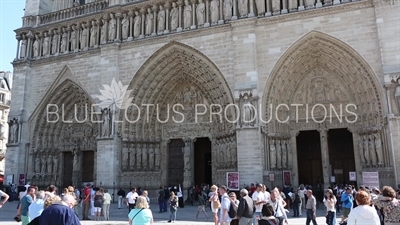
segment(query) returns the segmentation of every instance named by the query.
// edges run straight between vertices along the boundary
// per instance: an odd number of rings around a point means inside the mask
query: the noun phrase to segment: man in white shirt
[[[258,225],[258,221],[262,216],[262,211],[263,205],[267,202],[265,199],[265,194],[261,191],[263,191],[263,185],[261,184],[257,184],[256,187],[256,191],[252,194],[252,198],[254,202],[255,209],[256,209],[253,215],[253,223],[254,225]]]
[[[139,195],[137,194],[136,189],[134,186],[131,190],[132,191],[128,193],[126,197],[126,203],[128,207],[129,212],[135,207],[136,199]]]
[[[220,215],[219,222],[220,220],[220,225],[229,225],[231,221],[231,219],[228,214],[231,202],[227,193],[227,187],[223,185],[219,187],[219,193],[221,196],[221,206]]]
[[[265,197],[265,201],[268,202],[270,199],[270,194],[267,190],[267,188],[264,184],[263,186],[263,191],[261,192],[263,192]]]

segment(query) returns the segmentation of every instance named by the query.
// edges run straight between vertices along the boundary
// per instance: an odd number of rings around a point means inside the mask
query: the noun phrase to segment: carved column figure
[[[58,56],[60,54],[60,50],[62,35],[62,27],[59,27],[57,30],[58,37],[57,41],[58,45],[57,43],[56,54],[54,55]]]
[[[135,38],[139,38],[139,37],[141,33],[141,25],[142,21],[141,23],[142,18],[137,10],[136,12],[135,10],[134,26],[133,33],[133,37]]]
[[[49,56],[50,52],[50,44],[51,38],[49,36],[47,31],[45,31],[43,35],[43,39],[42,56]]]
[[[153,24],[152,26],[153,30],[151,35],[154,36],[158,35],[157,34],[157,24],[158,16],[157,18],[158,13],[157,15],[158,11],[158,8],[155,4],[152,8],[153,12]]]
[[[43,174],[47,173],[46,172],[46,163],[47,163],[45,155],[42,155],[41,158],[41,171],[39,171]]]
[[[155,146],[151,143],[150,142],[148,149],[148,155],[149,153],[148,162],[148,167],[150,170],[154,170],[155,168],[155,151],[153,146]]]
[[[288,168],[287,165],[287,158],[288,156],[287,151],[287,147],[286,149],[287,145],[286,146],[287,142],[288,141],[284,140],[282,142],[281,148],[282,146],[282,168],[286,169]]]
[[[254,17],[255,16],[254,9],[254,0],[250,0],[249,3],[249,12],[248,17]],[[284,1],[286,0],[281,0]]]
[[[106,108],[102,110],[102,133],[101,137],[109,137],[110,135],[110,110],[107,108]]]
[[[154,19],[153,15],[151,11],[151,8],[147,8],[146,21],[145,26],[146,30],[145,28],[145,34],[146,36],[150,36],[152,34],[153,20]]]
[[[134,24],[133,26],[134,22],[134,16],[135,14],[133,10],[130,10],[128,13],[129,20],[128,35],[128,39],[126,40],[130,41],[133,40],[133,30]]]
[[[281,1],[279,0],[272,0],[272,15],[277,15],[281,14]]]
[[[51,54],[53,55],[57,55],[58,51],[59,44],[58,40],[59,42],[59,37],[58,32],[57,30],[53,30],[53,35],[51,43]]]
[[[120,42],[121,40],[121,18],[122,14],[121,13],[117,13],[115,14],[116,20],[116,29],[115,33],[117,33],[113,36],[115,36],[114,42]]]
[[[128,153],[128,148],[125,150],[127,151],[126,155],[130,154],[129,155],[129,160],[126,156],[125,164],[129,165],[128,171],[129,170],[133,171],[135,170],[137,166],[136,162],[136,149],[137,149],[134,143],[130,143],[132,144],[129,144],[129,151]]]
[[[166,11],[165,14],[165,27],[164,34],[168,34],[170,31],[169,21],[169,17],[170,13],[171,5],[169,1],[167,1],[164,6],[165,6]]]
[[[276,155],[277,167],[278,169],[282,169],[282,152],[281,143],[280,139],[277,139],[276,142]]]
[[[374,138],[375,150],[377,154],[378,159],[377,164],[378,162],[378,166],[383,167],[384,165],[384,160],[383,153],[382,144],[380,136],[381,136],[379,132],[375,134],[374,133]]]
[[[363,146],[364,146],[363,142],[362,135],[359,135],[359,141],[358,148],[360,156],[361,161],[363,168],[366,164],[366,160],[364,154]]]
[[[219,17],[219,0],[211,0],[210,8],[211,16],[211,24],[214,25],[218,23]]]
[[[232,18],[232,0],[224,0],[223,6],[224,14],[223,12],[224,17],[224,20],[227,21],[231,20]]]
[[[170,13],[171,21],[171,30],[172,32],[177,30],[180,19],[180,14],[175,2],[172,3],[172,8]]]
[[[161,156],[160,148],[160,144],[157,143],[155,146],[155,170],[160,170],[161,159],[160,154]]]
[[[290,142],[290,139],[288,139],[288,141],[286,143],[287,155],[288,165],[288,169],[292,169],[293,167],[293,154]]]
[[[92,27],[91,25],[90,32],[90,43],[89,47],[93,48],[93,47],[97,46],[98,28],[97,24],[96,26],[96,21],[92,20],[94,21],[91,21]]]
[[[141,12],[141,32],[139,38],[144,38],[145,36],[145,30],[146,14],[146,9],[144,8],[142,8],[140,12]]]
[[[52,155],[48,155],[47,158],[47,174],[52,174],[53,172],[53,162]]]
[[[36,173],[40,173],[41,171],[41,159],[39,155],[36,155],[35,158],[34,172]]]
[[[148,144],[144,143],[142,143],[142,170],[147,170],[149,165],[148,160]]]
[[[368,166],[372,165],[371,164],[369,150],[368,142],[368,138],[365,134],[363,137],[363,152],[365,159],[367,167]]]
[[[289,12],[293,12],[297,11],[298,7],[298,1],[296,0],[287,0],[289,1],[288,8]]]
[[[66,29],[66,40],[65,47],[66,45],[64,53],[69,53],[70,49],[70,40],[71,32],[71,28],[69,25]]]
[[[115,18],[113,13],[110,13],[110,18],[108,28],[108,42],[114,42],[114,41],[116,38],[116,30],[117,22]]]
[[[277,168],[277,164],[276,160],[277,154],[276,149],[275,140],[274,138],[270,138],[269,141],[270,160],[270,169],[272,169],[273,170]]]
[[[128,15],[125,13],[123,13],[122,16],[121,26],[122,28],[122,33],[121,38],[122,36],[122,41],[124,41],[128,39],[129,33],[129,27],[130,29],[129,24],[130,26]]]
[[[17,37],[18,43],[18,45],[16,59],[22,59],[26,58],[27,48],[27,39],[25,34],[23,32],[21,37],[19,36]]]
[[[239,14],[241,18],[249,16],[248,15],[248,0],[238,0],[239,2],[238,1],[239,8],[238,6],[239,10]],[[275,0],[278,1],[280,0]]]
[[[58,171],[59,165],[59,156],[57,153],[55,156],[54,154],[53,161],[53,170],[52,168],[53,174],[58,174],[59,170]]]
[[[157,34],[160,35],[164,34],[165,26],[165,11],[162,5],[160,5],[159,8],[159,10],[157,18],[157,25],[158,23],[157,30]]]
[[[102,24],[103,24],[101,29],[101,33],[100,42],[102,44],[106,44],[108,41],[108,17],[106,16],[105,15],[102,19]]]
[[[377,160],[377,155],[375,150],[375,146],[374,139],[373,135],[369,135],[368,138],[368,145],[369,155],[371,160],[371,164],[372,166],[376,166],[378,165]]]
[[[329,171],[329,162],[328,143],[327,139],[328,137],[328,133],[326,128],[321,128],[320,130],[319,128],[320,137],[321,149],[322,167],[324,181],[324,185],[326,189],[328,187],[330,182]]]
[[[140,171],[142,168],[142,145],[143,144],[139,143],[137,144],[136,145],[136,169]]]
[[[80,49],[83,50],[87,50],[88,48],[87,43],[88,45],[87,41],[89,37],[89,32],[88,25],[87,25],[83,23],[82,24],[81,26],[82,28],[80,35]]]
[[[315,0],[304,0],[305,6],[306,9],[310,9],[315,7]]]
[[[204,5],[203,0],[199,0],[199,2],[196,7],[197,26],[200,27],[202,27],[204,25],[205,9],[205,3]]]
[[[190,29],[191,25],[192,15],[192,9],[191,5],[190,5],[188,0],[185,0],[184,2],[185,6],[184,7],[183,22],[184,20],[183,25],[184,23],[183,28],[184,29]]]
[[[76,25],[73,25],[72,28],[71,35],[70,35],[71,51],[74,52],[77,50],[77,43],[78,33]]]
[[[29,59],[32,57],[33,45],[32,47],[33,43],[34,34],[33,36],[32,31],[29,31],[27,35],[26,36],[28,40],[27,48],[26,52],[27,50],[27,53],[25,58],[26,59],[24,60]]]
[[[265,0],[255,0],[256,2],[257,14],[259,17],[263,17],[265,13]]]

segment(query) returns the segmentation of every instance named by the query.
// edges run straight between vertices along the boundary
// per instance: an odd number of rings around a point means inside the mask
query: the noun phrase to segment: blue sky
[[[13,30],[18,28],[22,26],[22,17],[24,13],[23,9],[25,8],[25,0],[0,0],[0,71],[13,71],[12,65],[10,64],[14,59],[16,55],[17,42],[15,38],[15,34]]]

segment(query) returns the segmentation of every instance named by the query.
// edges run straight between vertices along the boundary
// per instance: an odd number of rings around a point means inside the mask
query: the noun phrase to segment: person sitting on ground
[[[275,217],[274,216],[275,212],[273,206],[267,203],[268,204],[263,205],[262,212],[262,217],[258,222],[259,225],[277,225],[281,222]]]
[[[50,206],[43,211],[40,217],[39,221],[40,225],[81,225],[81,224],[73,209],[73,208],[76,204],[76,202],[75,198],[71,195],[65,195],[62,200],[62,201],[55,202]]]
[[[356,192],[356,196],[355,200],[357,205],[357,207],[352,209],[348,217],[347,221],[347,225],[380,225],[380,220],[375,208],[370,206],[371,201],[370,200],[370,194],[365,191],[361,191]]]

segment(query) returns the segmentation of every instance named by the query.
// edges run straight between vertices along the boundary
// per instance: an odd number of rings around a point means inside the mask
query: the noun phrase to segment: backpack
[[[231,202],[228,212],[229,217],[231,218],[235,218],[237,216],[238,206],[235,204],[234,204]]]

